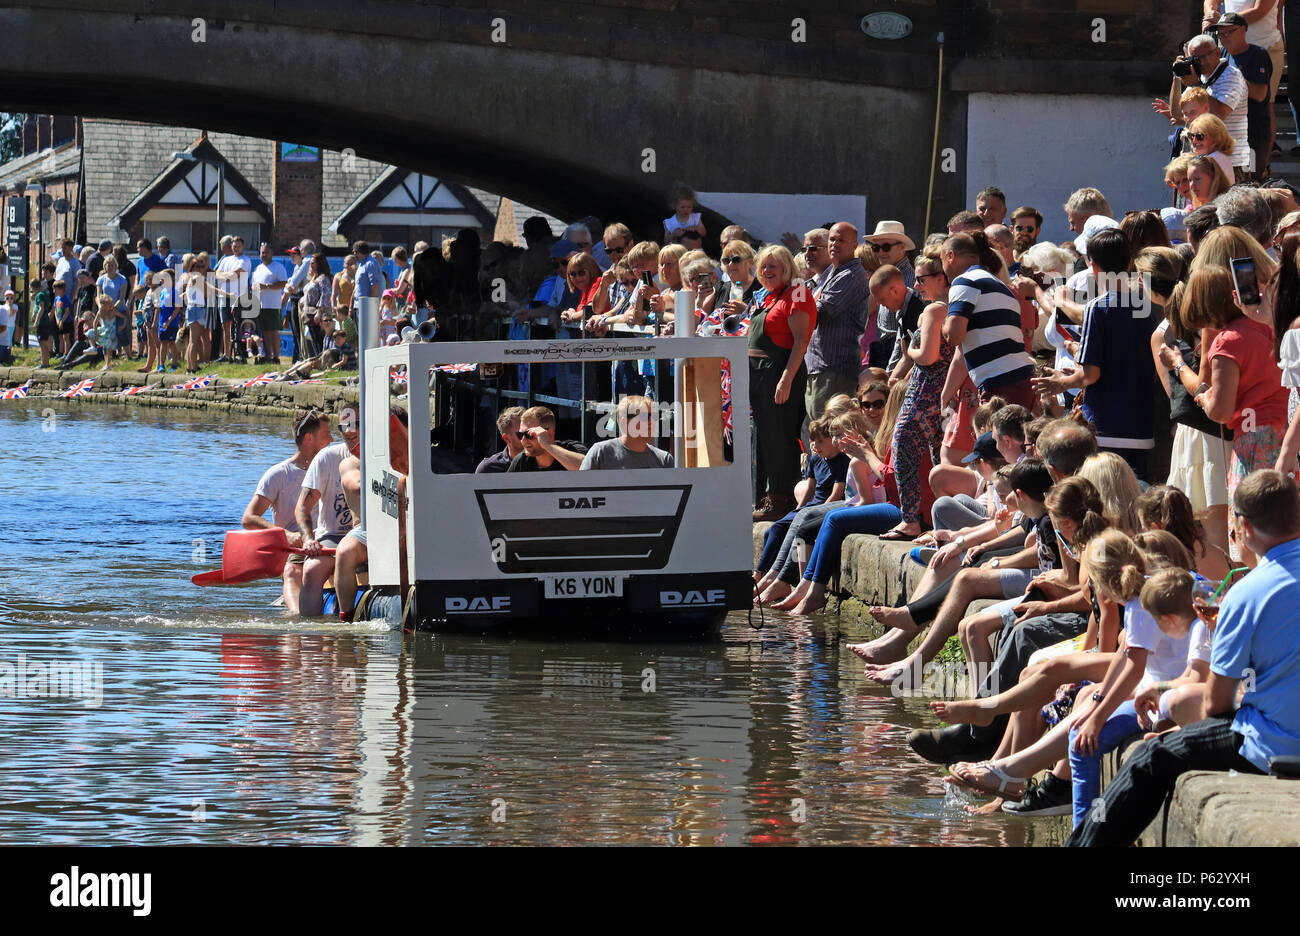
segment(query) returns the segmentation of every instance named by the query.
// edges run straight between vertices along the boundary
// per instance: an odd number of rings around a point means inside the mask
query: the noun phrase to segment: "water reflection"
[[[398,633],[285,620],[269,604],[274,587],[196,590],[187,577],[204,566],[192,555],[194,540],[213,540],[238,517],[260,472],[290,449],[281,423],[167,411],[67,409],[54,433],[42,433],[39,409],[0,408],[0,446],[21,454],[0,477],[0,510],[18,548],[0,552],[0,657],[102,662],[105,703],[95,710],[72,700],[0,696],[0,730],[9,741],[0,755],[7,791],[0,807],[0,837],[11,843],[663,844],[1033,844],[1060,838],[1055,823],[968,816],[941,782],[942,770],[919,763],[905,747],[907,729],[930,722],[922,700],[900,700],[865,679],[835,626],[775,618],[757,632],[735,614],[719,640],[708,644],[611,644]]]

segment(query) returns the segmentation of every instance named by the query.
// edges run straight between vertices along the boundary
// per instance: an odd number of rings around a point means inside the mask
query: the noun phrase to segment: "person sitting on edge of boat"
[[[321,555],[321,549],[336,547],[353,525],[353,517],[342,488],[339,467],[348,454],[359,454],[360,440],[359,407],[356,403],[348,403],[339,411],[339,424],[344,441],[327,446],[316,455],[307,469],[295,511],[297,522],[303,533],[303,547],[307,552],[299,601],[301,615],[309,617],[318,616],[323,612],[323,584],[334,571],[335,559],[334,555]],[[317,504],[322,505],[314,525],[311,521],[310,514]]]
[[[243,515],[241,525],[249,530],[279,527],[287,530],[289,545],[300,546],[303,538],[295,514],[304,478],[308,468],[318,452],[334,441],[327,414],[313,408],[296,412],[294,426],[295,454],[271,467],[263,474]],[[289,614],[296,616],[299,612],[299,595],[301,590],[305,557],[299,554],[291,554],[282,571],[284,604]],[[272,521],[265,520],[264,515],[268,508],[272,511]]]
[[[623,397],[615,410],[620,435],[594,444],[583,459],[580,470],[674,467],[673,455],[649,443],[649,439],[653,436],[653,404],[644,396],[630,395]]]
[[[361,463],[358,456],[350,453],[339,465],[341,487],[354,519],[354,525],[340,542],[335,555],[335,584],[338,618],[345,622],[352,621],[355,613],[357,582],[356,571],[368,561],[368,545],[360,507]],[[400,408],[390,407],[389,436],[390,465],[402,476],[409,475],[409,460],[408,413]]]
[[[498,415],[496,423],[499,434],[506,447],[502,451],[483,459],[475,469],[475,473],[502,473],[507,471],[513,458],[521,453],[523,449],[519,438],[520,418],[524,411],[523,407],[508,407]]]
[[[556,442],[554,437],[555,419],[554,413],[546,406],[534,406],[524,411],[520,416],[520,428],[517,435],[522,444],[522,451],[513,458],[507,472],[536,471],[579,470],[588,449],[582,442],[572,441]]]

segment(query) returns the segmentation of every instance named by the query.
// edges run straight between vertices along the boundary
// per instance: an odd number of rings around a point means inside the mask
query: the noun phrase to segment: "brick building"
[[[95,244],[106,238],[134,249],[136,239],[169,236],[174,251],[213,250],[217,240],[219,166],[225,165],[224,232],[242,235],[251,248],[268,239],[278,254],[307,236],[329,251],[340,251],[353,240],[363,238],[384,249],[425,240],[434,243],[464,227],[477,227],[484,243],[492,241],[502,196],[344,153],[306,145],[128,121],[31,114],[24,126],[23,155],[0,167],[0,192],[28,198],[31,235],[28,264],[34,268],[64,235],[81,244]],[[516,205],[516,243],[523,243],[519,230],[527,217],[540,213],[558,234],[563,224],[539,211]],[[42,192],[50,196],[39,216],[36,208]]]

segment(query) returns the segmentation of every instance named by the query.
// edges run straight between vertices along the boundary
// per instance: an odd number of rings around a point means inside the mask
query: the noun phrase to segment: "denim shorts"
[[[185,321],[187,325],[192,325],[196,324],[206,326],[207,322],[207,308],[203,306],[190,306],[186,308]]]

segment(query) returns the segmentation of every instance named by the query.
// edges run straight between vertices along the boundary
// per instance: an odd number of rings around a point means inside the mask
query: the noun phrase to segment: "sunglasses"
[[[1195,142],[1199,142],[1204,141],[1208,136],[1202,132],[1189,132],[1185,135],[1191,140]]]
[[[622,247],[608,248],[607,246],[606,251],[610,256],[620,256],[626,253],[627,247]]]
[[[303,427],[314,417],[318,417],[323,414],[318,409],[311,409],[295,427],[295,438],[301,437]]]
[[[903,246],[903,242],[899,241],[895,242],[876,242],[874,245],[876,250],[891,251],[896,248]]]
[[[870,410],[883,410],[887,402],[884,399],[869,401],[865,399],[860,399],[859,401],[861,409]]]
[[[520,430],[515,433],[516,437],[520,440],[524,440],[530,436],[530,431],[526,430]]]
[[[804,250],[805,253],[809,253],[816,252],[822,248],[818,245],[805,245]]]
[[[733,256],[729,257],[723,257],[723,263],[729,265],[742,263],[744,258],[738,256]]]
[[[928,279],[940,276],[943,274],[937,273],[919,274],[915,276],[915,282],[923,282]]]

